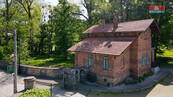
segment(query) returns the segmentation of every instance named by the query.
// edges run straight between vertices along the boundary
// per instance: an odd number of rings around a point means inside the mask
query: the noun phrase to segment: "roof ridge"
[[[92,33],[96,33],[94,34],[98,33],[113,32],[113,33],[118,32],[139,32],[139,31],[141,32],[146,31],[147,28],[150,27],[153,22],[155,23],[152,25],[157,25],[154,19],[145,19],[143,20],[138,20],[132,21],[122,22],[118,23],[118,25],[122,25],[123,26],[119,26],[116,30],[113,30],[113,23],[105,24],[103,27],[102,24],[100,24],[94,25],[89,28],[85,31],[83,32],[84,34],[87,33],[85,34]],[[151,31],[153,32],[159,32],[158,29],[159,29],[158,26],[154,28],[151,29],[156,29]]]
[[[121,23],[132,22],[140,21],[149,20],[155,20],[153,19],[144,19],[142,20],[138,20],[130,21],[122,22],[118,22]]]
[[[140,21],[151,20],[155,20],[153,19],[145,19],[141,20],[137,20],[131,21],[122,22],[118,22],[118,24],[121,23],[133,22]],[[95,24],[90,27],[98,25],[103,25],[101,24]],[[106,25],[110,25],[114,23],[107,23],[109,24],[104,24]]]

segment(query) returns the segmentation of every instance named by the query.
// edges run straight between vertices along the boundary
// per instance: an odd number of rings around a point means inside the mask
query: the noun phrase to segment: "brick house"
[[[143,76],[143,74],[149,71],[150,71],[151,65],[151,61],[154,60],[154,51],[152,51],[152,45],[151,47],[152,42],[151,35],[155,33],[160,33],[160,31],[154,19],[150,19],[133,21],[118,23],[118,22],[117,18],[114,18],[112,24],[105,24],[105,19],[102,19],[102,24],[96,25],[91,26],[90,28],[83,32],[83,34],[87,34],[89,36],[83,40],[70,48],[67,50],[70,51],[75,52],[75,65],[78,67],[89,65],[89,71],[95,74],[96,74],[97,83],[105,85],[109,85],[113,86],[121,82],[130,76],[133,77],[138,77]]]

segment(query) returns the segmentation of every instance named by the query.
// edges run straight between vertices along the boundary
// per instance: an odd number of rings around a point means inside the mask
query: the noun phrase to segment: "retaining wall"
[[[21,65],[20,68],[22,74],[31,75],[36,76],[49,77],[53,78],[57,78],[61,79],[63,76],[63,69],[65,68],[55,68],[41,67],[31,66],[25,65]],[[13,63],[4,62],[0,60],[0,68],[7,70],[7,66],[13,65]]]

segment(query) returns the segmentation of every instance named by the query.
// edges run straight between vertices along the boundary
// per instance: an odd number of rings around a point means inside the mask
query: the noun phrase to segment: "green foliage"
[[[156,61],[159,62],[161,67],[164,67],[173,68],[173,57],[169,56],[171,57],[167,56],[157,56]]]
[[[82,4],[87,11],[87,16],[83,15],[83,11],[78,6],[74,4],[70,4],[67,0],[60,0],[59,4],[53,8],[49,4],[49,6],[43,4],[38,0],[21,0],[1,0],[0,3],[0,59],[6,61],[13,62],[10,56],[13,52],[13,48],[14,42],[12,36],[7,36],[7,33],[13,33],[13,28],[17,28],[17,33],[18,51],[19,53],[19,45],[20,37],[22,37],[22,43],[26,43],[22,47],[21,57],[23,64],[38,66],[61,67],[69,67],[74,65],[74,61],[75,60],[71,61],[72,57],[67,54],[67,49],[81,40],[85,37],[82,33],[84,31],[89,27],[94,24],[99,24],[101,18],[106,18],[106,23],[111,23],[114,17],[120,12],[122,13],[123,17],[121,22],[128,21],[145,19],[154,18],[159,26],[161,33],[152,36],[153,46],[157,47],[156,53],[159,53],[159,56],[173,56],[173,51],[171,50],[173,47],[173,17],[172,4],[173,4],[171,0],[164,1],[160,0],[156,1],[142,0],[83,0]],[[155,5],[166,5],[166,13],[160,14],[150,14],[148,11],[148,6],[152,4]],[[158,60],[162,63],[164,63],[160,65],[168,66],[172,67],[172,58],[168,57],[158,57]],[[48,22],[41,22],[45,11],[46,13],[50,13]],[[85,17],[85,21],[80,19],[80,15]],[[50,59],[45,56],[49,53],[51,54]],[[29,56],[33,54],[37,55],[34,58]],[[43,13],[42,6],[42,5],[46,6]],[[6,4],[9,4],[8,9]],[[55,58],[55,53],[58,55]],[[65,58],[68,61],[64,61]]]
[[[20,97],[51,97],[51,94],[49,89],[45,89],[36,88],[29,90],[28,90],[21,95]]]
[[[56,54],[52,54],[51,53],[50,58],[46,58],[48,57],[45,55],[40,55],[42,56],[38,55],[34,57],[31,57],[24,60],[22,60],[22,64],[27,65],[33,66],[46,67],[73,67],[74,65],[74,54],[68,56],[67,60],[65,62],[62,57]]]
[[[152,76],[154,73],[150,71],[148,73],[147,71],[147,76]]]
[[[134,84],[140,83],[145,80],[145,78],[149,77],[147,76],[152,76],[154,73],[150,71],[146,73],[141,77],[137,78],[136,78],[132,80],[127,81],[126,80],[125,85]]]
[[[73,45],[75,40],[78,41],[79,35],[78,35],[81,30],[83,30],[83,27],[79,25],[82,25],[80,24],[81,20],[78,19],[78,17],[73,15],[72,13],[75,13],[79,11],[79,8],[77,6],[69,4],[67,1],[62,1],[55,7],[54,8],[53,12],[54,14],[54,19],[55,23],[54,21],[55,29],[55,38],[56,52],[61,55],[64,56],[65,61],[67,58],[67,49]]]
[[[0,46],[0,59],[1,61],[4,55],[3,48],[4,47]]]
[[[173,49],[165,48],[167,47],[163,46],[159,48],[161,49],[160,50],[157,55],[160,56],[173,56]]]

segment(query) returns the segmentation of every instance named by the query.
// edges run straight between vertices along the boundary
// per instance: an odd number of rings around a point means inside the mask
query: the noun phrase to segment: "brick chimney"
[[[118,20],[115,16],[113,19],[113,28],[114,30],[118,28]]]

